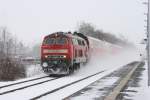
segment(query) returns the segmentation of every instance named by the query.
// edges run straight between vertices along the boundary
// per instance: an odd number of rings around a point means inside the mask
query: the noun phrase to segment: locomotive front
[[[44,38],[41,48],[41,65],[44,71],[45,72],[49,74],[68,74],[69,72],[69,68],[72,64],[72,59],[71,61],[72,55],[72,48],[71,43],[69,37],[65,36],[67,35],[56,33],[49,35]]]

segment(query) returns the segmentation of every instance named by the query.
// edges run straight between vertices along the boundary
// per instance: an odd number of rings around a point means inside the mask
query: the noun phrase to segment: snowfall
[[[102,77],[112,72],[133,61],[138,61],[145,60],[145,55],[144,46],[137,46],[136,50],[135,48],[127,48],[120,51],[115,52],[107,54],[97,53],[98,50],[95,49],[95,52],[93,49],[92,53],[91,58],[89,62],[86,66],[82,66],[81,69],[80,69],[73,74],[73,75],[65,77],[61,84],[65,83],[65,81],[66,81],[68,77],[70,81],[73,80],[80,78],[96,73],[100,71],[104,71],[105,69],[105,73],[93,79],[87,81],[88,84],[86,85],[89,85],[88,81],[94,81],[100,77]],[[150,91],[150,87],[147,86],[147,70],[145,70],[142,76],[141,75],[142,79],[140,82],[140,87],[135,89],[138,91],[131,99],[136,100],[143,100],[141,99],[150,100],[150,94],[149,96]],[[11,83],[15,83],[18,82],[35,78],[40,77],[45,75],[41,69],[41,67],[37,64],[38,65],[33,65],[27,66],[27,78],[23,79],[20,79],[13,82],[0,82],[0,86],[6,85]],[[73,93],[74,91],[70,91],[74,89],[80,89],[86,86],[85,85],[86,81],[81,84],[79,84],[73,88],[68,89],[68,91],[64,91],[58,96],[57,92],[53,97],[52,95],[53,100],[59,100],[65,96],[67,95],[67,96],[71,95],[71,92]],[[6,97],[10,99],[15,97],[16,96],[21,98],[22,100],[27,98],[28,97],[24,96],[25,93],[21,92],[23,93],[17,92],[19,93],[12,93],[1,98],[1,96],[0,95],[0,99],[6,99]],[[41,92],[43,88],[38,89],[38,87],[36,87],[37,89],[38,90],[34,92],[34,94],[31,88],[30,91],[26,91],[27,94],[29,94],[34,97],[34,96],[36,93],[35,92]],[[50,85],[52,86],[50,87],[55,86],[56,83],[54,81],[54,83]],[[92,43],[97,47],[99,46],[99,43],[97,44]],[[46,98],[46,97],[42,99],[45,100],[49,98],[50,97]],[[113,78],[110,82],[111,85],[113,81]],[[105,45],[109,46],[109,44],[105,43]],[[144,56],[140,56],[141,53]],[[145,68],[147,68],[147,65],[145,65]],[[102,50],[101,50],[101,51],[105,52]],[[13,86],[12,89],[14,88]],[[9,90],[11,89],[10,87]],[[109,84],[108,82],[107,84]],[[75,90],[77,91],[79,90]],[[93,95],[94,97],[94,94]],[[9,96],[11,97],[8,97]]]

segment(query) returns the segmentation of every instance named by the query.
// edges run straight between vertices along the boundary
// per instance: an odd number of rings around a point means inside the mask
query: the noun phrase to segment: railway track
[[[2,96],[2,98],[6,98],[10,96],[11,97],[13,96],[18,98],[19,94],[21,91],[21,95],[23,92],[28,98],[29,99],[34,100],[39,99],[47,95],[49,95],[53,93],[63,89],[67,87],[71,86],[75,84],[83,81],[93,77],[99,75],[105,71],[100,71],[100,72],[84,77],[82,77],[70,80],[71,79],[69,75],[69,77],[63,77],[54,78],[50,78],[47,76],[42,77],[29,80],[23,81],[16,83],[5,85],[0,87],[1,88],[0,91],[0,100]],[[37,95],[28,96],[25,91],[28,89],[29,90],[34,90],[38,89],[37,87],[47,86],[47,84],[48,84],[61,83],[59,82],[64,80],[65,82],[65,84],[63,84],[57,87],[52,88],[54,89],[49,88],[48,91],[46,91]],[[16,93],[17,93],[18,95],[12,95]],[[66,79],[67,80],[69,81],[67,83]],[[35,83],[32,82],[35,81]],[[52,84],[51,87],[53,87]],[[68,79],[66,78],[70,78]],[[29,82],[31,83],[28,83]],[[25,83],[27,84],[24,84]],[[44,87],[43,88],[44,90]]]
[[[23,81],[13,83],[1,86],[0,85],[0,89],[11,86],[16,85],[22,84],[23,83],[27,83],[28,82],[37,80],[49,77],[50,76],[42,76],[44,77],[35,78]]]
[[[0,91],[0,95],[2,95],[13,92],[19,90],[20,90],[31,87],[37,85],[52,81],[56,80],[57,79],[61,78],[62,77],[56,78],[47,78],[47,76],[43,77],[42,77],[29,80],[16,83],[7,85],[1,87]],[[24,84],[26,85],[22,84],[25,85],[18,88],[13,87],[16,89],[8,89],[11,88],[11,86],[13,86],[17,85],[17,87],[21,85],[20,84],[29,82],[31,83],[28,83],[29,85]],[[37,80],[35,81],[39,80],[41,81],[39,82],[32,83],[34,82],[33,81]],[[6,87],[7,89],[5,89]],[[48,79],[45,79],[46,78]],[[41,79],[42,80],[40,80],[40,79]],[[44,80],[43,81],[43,79],[44,79]],[[1,92],[2,91],[4,92]]]
[[[97,75],[105,71],[101,71],[95,74],[91,75],[90,75],[86,77],[75,81],[60,87],[49,91],[45,93],[40,95],[33,98],[31,98],[31,100],[35,100],[47,95],[48,95],[55,92],[68,86],[70,86],[79,82],[87,79],[92,77],[93,76]]]

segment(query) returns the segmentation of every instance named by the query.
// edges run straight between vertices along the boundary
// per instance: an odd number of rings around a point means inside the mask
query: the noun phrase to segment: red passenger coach
[[[41,65],[44,71],[45,72],[49,74],[69,74],[75,72],[73,71],[79,68],[81,63],[85,63],[88,61],[89,53],[89,43],[88,38],[84,35],[80,33],[76,33],[76,32],[73,34],[69,32],[70,33],[58,32],[57,32],[44,37],[44,39],[41,48]]]

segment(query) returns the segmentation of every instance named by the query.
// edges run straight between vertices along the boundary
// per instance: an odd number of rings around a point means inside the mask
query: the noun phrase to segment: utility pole
[[[148,86],[150,86],[150,18],[149,20],[150,14],[150,1],[148,0],[148,6],[147,19],[147,30],[148,44]]]
[[[146,48],[147,52],[147,56],[148,70],[148,86],[150,86],[150,18],[149,20],[150,14],[150,0],[146,1],[148,2],[143,2],[143,4],[147,5],[147,13],[145,14],[147,18],[147,28],[146,26],[147,30],[147,47]]]

